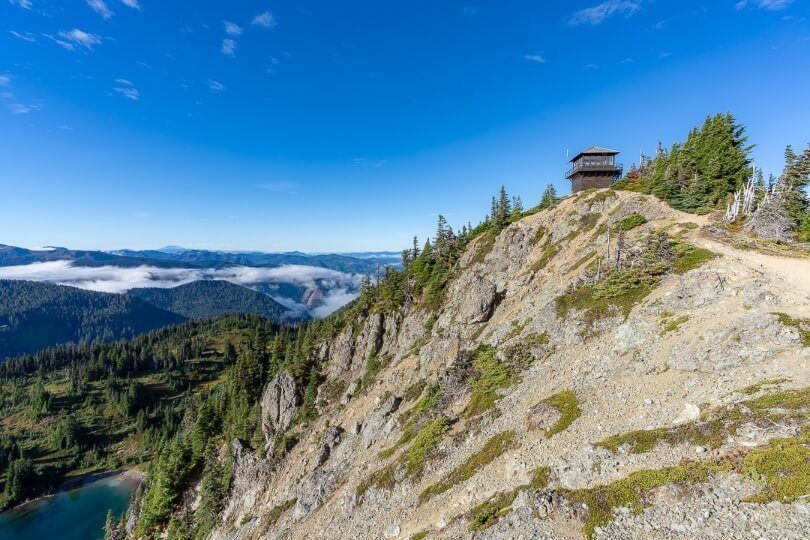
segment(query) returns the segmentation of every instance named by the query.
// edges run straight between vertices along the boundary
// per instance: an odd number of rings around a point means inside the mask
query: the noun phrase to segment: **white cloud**
[[[132,86],[132,82],[126,79],[122,78],[117,78],[113,81],[119,84],[130,86]]]
[[[17,115],[23,115],[28,114],[41,108],[41,106],[37,105],[30,105],[15,103],[9,105],[10,113]]]
[[[9,3],[13,5],[17,5],[22,8],[30,10],[31,8],[32,10],[32,4],[31,0],[9,0]]]
[[[209,80],[208,82],[208,86],[211,91],[220,92],[225,90],[225,86],[221,83],[215,80]]]
[[[595,6],[575,12],[569,22],[572,25],[581,25],[583,24],[596,25],[600,24],[613,15],[624,15],[627,17],[634,15],[640,8],[641,4],[639,0],[608,0]]]
[[[101,43],[100,36],[75,28],[68,31],[60,31],[57,38],[51,35],[45,35],[64,48],[73,51],[80,47],[90,52],[97,45]]]
[[[221,54],[228,56],[234,56],[237,44],[235,40],[229,39],[223,39],[221,47]]]
[[[113,12],[109,9],[104,0],[86,0],[87,4],[97,13],[106,20],[110,19],[113,15]]]
[[[124,97],[133,101],[138,101],[140,97],[139,90],[135,89],[130,86],[126,87],[114,87],[113,90]]]
[[[541,64],[546,63],[546,58],[539,54],[524,54],[523,58],[532,62],[538,63]]]
[[[22,40],[29,42],[36,42],[36,37],[29,32],[22,33],[12,30],[9,32],[15,37]]]
[[[780,11],[790,6],[793,2],[793,0],[753,0],[750,2],[747,0],[741,0],[735,5],[736,9],[743,9],[750,4],[759,9],[770,11]]]
[[[201,280],[223,280],[247,287],[259,288],[284,305],[298,311],[308,311],[307,307],[300,303],[300,299],[293,299],[276,294],[280,285],[290,284],[310,290],[320,290],[323,294],[318,305],[310,311],[317,317],[325,316],[356,297],[356,292],[362,276],[324,268],[302,265],[287,265],[271,268],[263,268],[239,266],[226,268],[196,268],[192,269],[145,266],[126,268],[112,266],[90,267],[74,266],[71,261],[52,261],[18,266],[0,267],[0,279],[18,279],[57,283],[100,292],[122,293],[134,288],[153,287],[169,288]]]
[[[275,18],[270,12],[266,11],[255,16],[252,21],[252,24],[255,25],[267,28],[273,27],[277,25]]]
[[[122,3],[126,6],[135,9],[139,10],[141,9],[141,5],[140,5],[138,0],[121,0]]]
[[[224,21],[224,26],[225,32],[229,35],[237,36],[243,34],[243,29],[237,24],[230,21]]]
[[[11,81],[11,77],[8,75],[0,74],[0,86],[7,86],[9,85]]]

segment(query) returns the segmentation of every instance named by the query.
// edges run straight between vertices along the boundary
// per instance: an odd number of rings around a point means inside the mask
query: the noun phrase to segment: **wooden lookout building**
[[[572,192],[595,188],[606,188],[621,177],[623,169],[621,164],[616,163],[615,157],[620,152],[613,150],[594,146],[582,151],[570,160],[572,166],[565,176],[572,182]]]

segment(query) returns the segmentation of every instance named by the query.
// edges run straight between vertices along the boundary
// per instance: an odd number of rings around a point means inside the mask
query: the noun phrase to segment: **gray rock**
[[[544,432],[554,426],[561,417],[560,411],[556,408],[544,402],[540,402],[529,409],[526,419],[526,426],[528,431],[541,430]]]
[[[340,444],[344,430],[339,426],[330,426],[325,431],[321,443],[320,452],[318,460],[318,464],[321,465],[325,463],[337,445]]]
[[[268,385],[261,400],[262,422],[262,427],[268,446],[277,433],[282,433],[288,429],[293,420],[301,402],[295,379],[287,371],[278,373]]]

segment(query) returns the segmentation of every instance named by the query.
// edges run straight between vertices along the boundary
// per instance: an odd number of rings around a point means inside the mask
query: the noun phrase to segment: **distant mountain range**
[[[295,314],[263,293],[225,281],[199,281],[173,288],[151,288],[135,289],[128,294],[114,294],[84,290],[73,287],[32,281],[0,280],[0,360],[64,343],[81,343],[108,342],[131,337],[147,331],[181,322],[189,318],[204,318],[233,313],[256,314],[275,321],[284,320]]]
[[[272,253],[253,251],[245,252],[216,251],[188,249],[177,246],[169,246],[156,250],[134,250],[124,249],[107,252],[96,250],[74,250],[62,247],[56,247],[34,250],[0,244],[0,266],[14,266],[42,262],[66,260],[71,261],[77,266],[112,266],[125,267],[148,266],[180,268],[217,268],[229,266],[273,267],[287,265],[302,265],[320,267],[349,273],[374,274],[380,265],[401,263],[401,254],[393,252],[377,252],[341,254],[307,254],[300,252]]]
[[[362,252],[335,254],[308,254],[300,252],[272,253],[253,251],[236,252],[189,249],[176,245],[154,250],[120,250],[109,252],[97,250],[75,250],[62,247],[50,247],[34,250],[0,244],[0,279],[30,280],[69,285],[97,291],[121,293],[141,288],[167,288],[199,281],[225,280],[267,294],[278,303],[296,312],[296,317],[323,316],[351,300],[358,291],[362,275],[376,275],[384,266],[401,264],[401,255],[394,252]],[[212,300],[203,304],[208,312],[212,306]],[[194,308],[186,303],[184,313]]]

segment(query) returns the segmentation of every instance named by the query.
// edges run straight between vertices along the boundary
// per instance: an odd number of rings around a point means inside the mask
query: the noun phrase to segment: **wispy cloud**
[[[31,0],[9,0],[9,4],[16,5],[20,7],[28,10],[32,9],[32,4]]]
[[[225,86],[221,83],[219,81],[213,80],[209,80],[208,82],[208,86],[210,90],[216,92],[220,92],[225,90]]]
[[[16,103],[12,103],[14,104],[9,104],[9,109],[12,114],[17,115],[23,115],[28,114],[37,110],[41,109],[41,105],[31,105]]]
[[[110,19],[113,15],[113,12],[109,9],[104,0],[86,0],[87,4],[97,13],[106,20]]]
[[[121,0],[122,3],[126,6],[134,9],[141,10],[141,6],[138,0]]]
[[[12,30],[9,33],[13,36],[19,39],[29,42],[35,42],[36,40],[35,35],[29,32],[22,33]]]
[[[44,35],[64,48],[72,51],[78,49],[83,49],[87,51],[91,51],[97,45],[101,43],[101,37],[92,33],[88,33],[76,28],[68,31],[60,31],[56,37],[51,35],[46,34]]]
[[[461,15],[467,17],[474,17],[478,15],[481,9],[477,6],[465,6],[460,9]]]
[[[11,76],[6,74],[0,74],[0,86],[7,86],[10,84],[11,80]]]
[[[235,52],[237,45],[236,41],[232,39],[223,39],[221,47],[221,54],[228,56],[235,56]]]
[[[277,22],[275,18],[268,10],[255,16],[252,20],[252,24],[258,26],[266,28],[270,28],[276,26]]]
[[[243,34],[243,29],[237,24],[230,21],[224,21],[224,26],[225,32],[229,35],[237,36]]]
[[[542,64],[546,63],[546,58],[543,56],[539,54],[525,54],[524,53],[523,58],[532,62]]]
[[[133,83],[130,81],[126,79],[122,78],[118,78],[114,79],[114,83],[115,82],[122,85],[132,86]]]
[[[641,5],[640,1],[636,0],[608,0],[600,4],[575,12],[569,22],[572,25],[598,25],[605,21],[606,19],[615,15],[622,15],[629,17],[636,13],[640,9]]]
[[[768,11],[778,11],[788,8],[793,2],[793,0],[742,0],[735,4],[736,9],[743,9],[750,5],[756,8]]]
[[[138,101],[140,98],[140,94],[139,90],[131,86],[122,86],[118,87],[114,87],[113,91],[130,100],[134,101]]]

